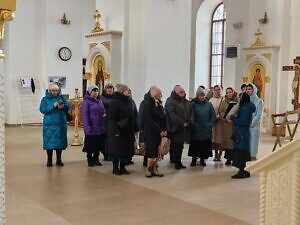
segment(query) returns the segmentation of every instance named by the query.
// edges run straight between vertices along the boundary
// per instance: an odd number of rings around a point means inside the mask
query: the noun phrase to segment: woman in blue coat
[[[247,93],[243,93],[239,105],[239,109],[236,117],[233,117],[232,119],[234,127],[233,136],[234,145],[233,160],[233,166],[237,167],[239,170],[237,174],[232,176],[233,179],[236,179],[250,177],[250,172],[243,170],[246,166],[246,162],[251,160],[250,153],[250,127],[252,120],[252,113],[255,112],[256,106],[250,101],[250,97]]]
[[[105,135],[106,131],[104,118],[106,115],[105,109],[102,101],[99,95],[99,89],[96,85],[92,85],[88,87],[87,95],[86,93],[83,103],[81,110],[82,110],[82,114],[84,126],[84,131],[85,137],[83,151],[87,153],[87,162],[89,167],[98,166],[102,166],[99,160],[100,149],[102,151],[105,147]]]
[[[212,129],[215,123],[216,119],[216,115],[213,107],[211,103],[206,99],[205,95],[205,91],[200,86],[196,93],[196,98],[192,104],[191,128],[191,141],[189,149],[188,155],[192,157],[191,166],[196,166],[197,157],[200,157],[200,166],[206,166],[205,160],[212,156]]]
[[[57,158],[56,165],[59,166],[64,166],[64,165],[61,159],[62,151],[66,149],[68,144],[67,141],[67,121],[65,112],[67,112],[70,108],[70,106],[66,99],[63,97],[59,88],[56,84],[51,84],[46,92],[45,97],[42,98],[40,105],[40,112],[44,114],[43,125],[43,149],[47,151],[48,160],[47,161],[47,167],[52,167],[52,160],[53,150],[56,150],[56,154]]]

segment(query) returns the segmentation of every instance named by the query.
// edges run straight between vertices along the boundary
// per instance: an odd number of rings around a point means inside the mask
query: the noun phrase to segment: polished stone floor
[[[235,168],[227,167],[222,163],[215,163],[210,159],[206,168],[188,166],[186,170],[175,171],[166,159],[160,163],[160,167],[165,177],[148,179],[144,177],[145,170],[142,166],[142,157],[134,157],[135,164],[127,167],[131,175],[114,176],[111,172],[112,166],[110,162],[104,162],[102,167],[88,168],[86,164],[85,156],[81,151],[81,147],[69,147],[62,156],[66,167],[60,168],[49,168],[45,167],[46,155],[41,149],[42,142],[41,127],[6,127],[6,225],[67,225],[71,224],[78,225],[145,225],[149,224],[164,225],[172,224],[177,225],[201,224],[206,225],[235,225],[258,224],[259,206],[259,176],[255,173],[250,179],[240,180],[233,180],[229,177],[236,172]],[[270,153],[275,139],[269,135],[263,135],[260,147],[260,157]],[[190,160],[184,151],[184,164],[189,165]],[[69,131],[69,141],[72,137],[72,127]]]

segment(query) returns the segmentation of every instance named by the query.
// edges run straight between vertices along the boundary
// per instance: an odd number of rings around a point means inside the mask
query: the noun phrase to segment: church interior
[[[15,225],[100,225],[118,224],[122,225],[173,224],[238,225],[300,225],[300,133],[298,127],[300,120],[300,44],[298,39],[300,20],[300,1],[296,0],[70,0],[2,0],[0,6],[0,224]],[[208,93],[209,88],[219,85],[224,89],[231,86],[239,94],[242,83],[254,83],[258,90],[258,96],[263,102],[257,160],[248,162],[246,168],[252,173],[249,179],[234,180],[229,178],[237,171],[234,166],[226,166],[224,157],[219,163],[209,157],[206,167],[190,167],[189,144],[184,144],[182,163],[188,167],[184,170],[175,170],[167,155],[159,164],[164,177],[145,178],[145,169],[143,165],[143,157],[135,155],[133,159],[134,164],[127,166],[130,176],[116,176],[111,173],[112,164],[100,155],[101,167],[88,167],[83,151],[84,133],[81,111],[84,96],[90,85],[96,85],[101,93],[110,82],[114,85],[120,83],[128,85],[138,109],[149,88],[154,85],[161,89],[163,105],[175,86],[179,85],[185,90],[188,101],[194,99],[199,86],[205,86]],[[39,110],[40,104],[50,83],[57,84],[70,105],[71,118],[67,130],[68,147],[63,154],[64,167],[46,167],[46,155],[43,149],[43,115]]]

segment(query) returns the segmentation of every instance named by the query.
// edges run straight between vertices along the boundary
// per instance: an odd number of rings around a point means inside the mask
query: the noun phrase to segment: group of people
[[[149,178],[153,176],[163,177],[163,174],[158,170],[159,153],[158,149],[163,137],[170,138],[170,163],[174,163],[177,170],[186,168],[181,159],[185,143],[189,143],[188,156],[192,157],[191,166],[196,166],[198,158],[201,166],[206,166],[206,160],[213,155],[213,149],[215,153],[214,161],[221,161],[222,154],[225,150],[226,165],[233,165],[239,169],[238,173],[232,176],[233,179],[250,177],[250,173],[244,170],[247,161],[256,159],[258,152],[258,148],[263,102],[257,95],[257,88],[252,84],[243,84],[239,96],[232,87],[226,88],[224,97],[220,85],[215,85],[210,93],[201,85],[196,92],[196,96],[191,101],[187,100],[185,91],[180,85],[176,85],[163,106],[162,91],[156,86],[152,86],[145,95],[138,110],[132,97],[130,88],[124,84],[113,85],[108,83],[100,96],[98,86],[93,85],[89,86],[82,105],[81,112],[85,134],[83,151],[87,156],[87,163],[90,167],[102,165],[99,159],[100,151],[104,154],[104,160],[112,161],[113,167],[112,173],[116,175],[129,174],[126,166],[134,163],[132,159],[135,152],[135,134],[140,131],[140,140],[145,143],[146,152],[142,166],[147,167],[145,176]],[[57,85],[51,84],[41,102],[40,111],[44,114],[43,133],[43,144],[48,156],[47,166],[52,167],[52,152],[56,149],[57,157],[56,166],[62,166],[61,153],[67,146],[67,123],[65,114],[70,108],[69,103],[63,98]]]

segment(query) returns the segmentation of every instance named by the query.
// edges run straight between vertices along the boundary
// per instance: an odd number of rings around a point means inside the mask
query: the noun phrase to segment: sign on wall
[[[66,87],[66,77],[62,76],[49,76],[48,79],[49,84],[52,83],[54,83],[58,85],[61,89],[65,89]]]

